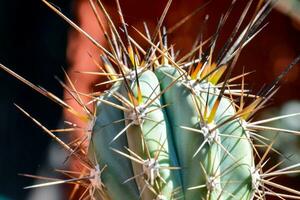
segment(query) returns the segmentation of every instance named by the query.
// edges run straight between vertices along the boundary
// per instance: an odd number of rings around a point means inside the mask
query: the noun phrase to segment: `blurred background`
[[[97,54],[89,42],[83,38],[77,39],[74,32],[67,24],[40,1],[32,0],[23,1],[19,0],[10,1],[6,0],[0,0],[0,62],[32,82],[45,88],[63,99],[63,89],[54,78],[55,75],[64,80],[62,68],[67,69],[72,75],[72,69],[90,67],[78,61],[88,60],[88,53]],[[51,168],[64,168],[64,151],[58,148],[50,148],[54,142],[39,128],[17,110],[13,104],[18,104],[35,117],[47,127],[53,129],[58,127],[62,120],[62,112],[61,108],[7,74],[0,69],[0,200],[45,199],[66,199],[59,193],[63,194],[64,190],[41,197],[33,193],[38,190],[24,190],[23,187],[34,184],[33,180],[19,175],[20,173],[33,174],[42,174],[52,176],[56,174]],[[233,74],[240,74],[243,66],[248,71],[256,70],[254,74],[246,78],[249,87],[256,93],[264,84],[272,82],[280,73],[300,52],[300,2],[296,0],[281,0],[265,21],[268,25],[243,51]],[[199,31],[203,31],[206,38],[214,32],[221,15],[229,6],[230,0],[212,0],[210,4],[173,34],[170,37],[170,43],[176,43],[175,49],[180,50],[182,55],[187,52],[192,45]],[[257,118],[261,118],[300,111],[300,66],[298,63],[284,80],[284,84],[271,102]],[[141,2],[136,0],[120,0],[126,20],[129,24],[143,30],[141,22],[146,21],[152,31],[167,1],[155,0],[145,0]],[[87,0],[67,0],[63,1],[51,0],[61,11],[72,19],[91,31],[91,35],[101,40],[101,32],[99,28],[95,28],[95,20],[92,16]],[[174,0],[165,22],[166,27],[170,27],[207,0]],[[290,162],[300,162],[300,138],[288,137],[283,137],[275,147],[282,151],[285,155],[290,156]],[[221,47],[237,21],[247,1],[238,0],[217,44],[217,50]],[[284,120],[273,126],[280,126],[300,131],[300,118],[294,118],[290,120]],[[300,190],[300,182],[299,177],[284,177],[283,181],[296,189]],[[115,19],[117,15],[114,1],[103,1]],[[287,145],[293,146],[288,151],[283,147]],[[208,21],[203,25],[204,19],[209,16]],[[91,84],[82,82],[77,84]],[[135,36],[134,32],[130,33]]]
[[[26,109],[30,113],[34,115],[48,127],[56,127],[61,117],[61,108],[2,71],[0,71],[0,170],[0,195],[9,199],[26,199],[27,195],[30,191],[22,188],[28,185],[33,184],[32,179],[26,178],[19,175],[19,173],[37,174],[37,171],[41,169],[46,160],[49,145],[52,141],[42,131],[16,109],[13,103],[18,104]],[[4,0],[0,0],[0,62],[6,66],[27,78],[34,83],[44,87],[61,97],[63,93],[62,89],[54,78],[54,74],[63,78],[61,67],[66,67],[66,47],[68,26],[59,18],[55,15],[39,1],[31,0],[26,1],[18,0],[14,1]],[[57,1],[66,14],[70,13],[71,7],[71,1]]]

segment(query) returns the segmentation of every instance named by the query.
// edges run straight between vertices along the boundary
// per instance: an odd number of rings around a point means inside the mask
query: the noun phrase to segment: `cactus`
[[[263,168],[271,151],[275,151],[272,147],[273,142],[267,143],[264,137],[256,133],[260,130],[271,130],[300,135],[297,131],[262,126],[267,122],[294,116],[299,114],[288,115],[252,122],[252,116],[265,105],[277,90],[279,83],[283,77],[298,61],[299,57],[271,84],[267,86],[257,95],[250,94],[244,87],[244,78],[247,73],[231,78],[231,74],[241,50],[253,37],[258,31],[263,20],[273,7],[271,1],[257,7],[256,13],[248,25],[235,40],[238,31],[251,4],[251,0],[246,6],[237,25],[217,58],[213,58],[216,41],[225,22],[225,17],[221,19],[217,31],[208,41],[211,45],[203,52],[202,43],[188,54],[178,61],[173,53],[173,47],[168,47],[165,29],[160,33],[161,23],[153,37],[146,36],[136,30],[151,47],[147,50],[142,49],[128,34],[119,3],[117,0],[118,9],[127,41],[122,41],[120,36],[101,2],[97,2],[106,17],[112,31],[110,36],[104,31],[110,47],[110,52],[99,44],[78,26],[73,23],[51,4],[42,1],[105,52],[101,57],[106,71],[98,74],[107,76],[110,88],[97,96],[93,96],[92,102],[96,102],[95,113],[88,112],[83,116],[53,94],[32,84],[2,65],[0,67],[47,97],[61,105],[80,118],[89,121],[92,131],[87,133],[89,144],[88,150],[82,154],[75,150],[78,146],[72,147],[62,141],[19,106],[17,107],[74,156],[88,169],[88,173],[82,172],[80,177],[74,177],[68,180],[35,185],[27,188],[77,181],[87,190],[82,194],[92,199],[115,200],[132,200],[136,199],[151,200],[199,199],[214,200],[223,200],[236,199],[240,200],[263,199],[267,196],[276,196],[280,198],[300,199],[300,192],[272,181],[275,176],[297,172],[298,164],[278,170],[273,167],[265,172]],[[262,143],[266,150],[261,154],[255,147],[256,142]],[[241,89],[235,89],[231,82],[241,79]],[[273,192],[272,188],[281,189],[284,193]],[[235,2],[234,0],[226,14],[227,16]],[[245,98],[252,99],[250,103],[245,104]],[[92,7],[96,13],[95,4],[90,1]],[[190,61],[197,54],[201,55]]]
[[[231,120],[222,126],[217,126],[227,119],[235,115],[235,109],[230,99],[223,96],[214,117],[206,116],[202,111],[213,113],[212,109],[220,93],[211,83],[197,83],[174,67],[170,66],[159,66],[153,71],[147,69],[131,80],[127,80],[131,88],[127,91],[124,82],[116,84],[113,88],[99,99],[97,117],[92,135],[90,152],[95,155],[101,168],[108,164],[107,172],[103,172],[102,180],[107,187],[111,196],[117,196],[112,199],[127,199],[123,196],[139,188],[140,192],[147,194],[147,190],[153,190],[152,194],[145,195],[145,199],[156,199],[155,195],[169,199],[176,199],[183,195],[187,200],[196,197],[214,199],[230,199],[232,195],[239,199],[249,199],[252,195],[252,176],[251,171],[254,167],[254,161],[251,143],[241,119]],[[122,176],[126,174],[128,179],[137,175],[137,186],[128,184],[118,186],[126,191],[118,193],[114,186],[123,182],[112,176],[121,176],[115,168],[127,165],[128,160],[121,161],[122,156],[132,160],[133,175],[129,166],[128,172],[122,171]],[[119,126],[111,124],[122,119],[126,120]],[[181,169],[172,170],[171,166],[176,167],[180,166]],[[127,94],[132,92],[133,96],[127,98]],[[128,199],[134,199],[138,196],[130,196]],[[142,99],[138,102],[139,92]],[[120,101],[115,101],[119,94]],[[129,154],[123,153],[128,148]],[[118,161],[114,165],[110,163]],[[101,156],[102,152],[106,156]],[[134,99],[131,103],[130,99]]]

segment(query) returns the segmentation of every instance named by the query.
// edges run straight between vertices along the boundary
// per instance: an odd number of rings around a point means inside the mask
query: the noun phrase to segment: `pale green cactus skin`
[[[182,72],[174,67],[168,66],[160,66],[153,71],[147,70],[139,73],[138,79],[142,97],[140,115],[145,117],[139,122],[133,123],[131,112],[124,111],[102,102],[98,102],[97,116],[91,140],[91,147],[89,153],[94,156],[101,167],[107,166],[100,176],[109,194],[110,198],[118,200],[147,199],[184,199],[188,200],[201,199],[221,200],[238,199],[247,200],[253,198],[252,170],[254,166],[254,161],[251,143],[241,119],[232,119],[212,132],[208,132],[207,136],[212,135],[208,143],[205,136],[198,131],[208,130],[202,127],[212,128],[233,116],[236,112],[233,104],[227,96],[222,98],[214,119],[210,124],[206,125],[199,115],[197,110],[206,108],[209,113],[220,92],[209,83],[194,83]],[[143,173],[143,165],[128,158],[112,149],[116,149],[126,154],[131,155],[124,147],[128,148],[144,160],[151,158],[157,158],[159,176],[155,176],[151,178],[149,174]],[[124,105],[112,96],[116,91],[129,100],[128,92],[125,88],[124,81],[120,81],[112,87],[108,93],[100,97],[105,100],[121,106]],[[137,80],[129,80],[132,92],[136,98],[138,97]],[[115,136],[119,134],[130,123],[132,124],[124,133],[114,140]],[[129,181],[125,181],[133,176],[137,177]],[[116,121],[124,119],[125,116],[125,120],[116,123]],[[168,169],[173,166],[177,169]],[[201,150],[196,153],[201,145]],[[198,102],[198,109],[195,103]]]
[[[197,186],[205,183],[206,179],[201,169],[200,162],[205,166],[208,171],[213,171],[214,166],[209,166],[212,160],[211,157],[216,157],[217,160],[219,156],[212,156],[218,153],[218,150],[214,151],[210,151],[210,154],[204,147],[202,150],[197,156],[193,157],[194,154],[201,145],[203,141],[203,137],[195,132],[181,128],[180,126],[192,127],[194,128],[199,127],[199,119],[193,100],[193,96],[190,90],[179,81],[163,95],[163,100],[171,105],[166,108],[174,136],[175,143],[178,154],[179,161],[182,168],[181,172],[186,199],[190,199],[195,196],[204,196],[206,192],[203,190],[194,190],[186,191],[190,187]],[[162,87],[168,87],[174,80],[180,76],[180,75],[176,69],[171,67],[163,67],[155,71],[161,83]],[[213,145],[213,149],[217,146]]]
[[[112,199],[137,199],[139,195],[135,182],[129,182],[126,184],[122,184],[125,180],[133,176],[130,160],[119,155],[112,151],[109,147],[113,147],[117,149],[121,147],[127,146],[127,139],[125,135],[122,135],[120,138],[110,145],[109,144],[116,134],[122,130],[125,126],[124,121],[113,123],[124,118],[123,113],[119,110],[109,105],[99,102],[98,105],[97,118],[94,125],[93,130],[93,134],[89,148],[90,157],[94,162],[98,162],[101,169],[107,164],[107,170],[101,174],[101,179],[107,186],[108,192]],[[120,103],[109,93],[99,97],[114,103]],[[119,88],[119,84],[115,85],[117,86],[112,87],[111,92],[117,91]]]

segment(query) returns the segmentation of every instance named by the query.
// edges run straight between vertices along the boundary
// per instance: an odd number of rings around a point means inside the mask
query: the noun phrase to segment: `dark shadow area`
[[[67,33],[68,26],[61,20],[40,1],[30,0],[24,1],[20,0],[12,1],[0,0],[0,62],[32,82],[43,87],[61,97],[62,95],[62,89],[54,78],[56,74],[59,78],[63,78],[61,67],[67,67],[65,57]],[[45,159],[47,147],[51,141],[41,130],[17,110],[13,103],[18,104],[34,116],[47,127],[56,128],[61,115],[61,108],[47,99],[10,76],[1,70],[0,75],[0,169],[0,194],[8,197],[12,199],[24,199],[29,191],[22,188],[32,184],[32,179],[27,178],[17,175],[21,173],[35,174],[38,169],[42,166]],[[69,14],[70,10],[70,1],[57,1],[64,12]]]

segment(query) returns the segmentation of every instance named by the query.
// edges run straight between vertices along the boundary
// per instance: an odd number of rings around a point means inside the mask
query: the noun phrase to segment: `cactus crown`
[[[102,72],[92,74],[107,76],[108,81],[103,82],[110,88],[99,95],[90,95],[91,103],[95,103],[95,112],[91,112],[82,105],[87,112],[84,116],[51,93],[32,84],[2,65],[2,68],[47,97],[61,105],[82,120],[88,120],[92,131],[86,133],[89,140],[89,150],[77,151],[81,143],[74,146],[67,145],[20,107],[17,107],[67,150],[72,156],[76,157],[87,170],[83,170],[80,177],[74,177],[70,180],[50,183],[75,182],[85,188],[83,195],[92,199],[117,200],[150,199],[148,200],[184,199],[188,200],[199,199],[215,200],[236,199],[263,199],[267,196],[276,196],[280,198],[300,198],[300,192],[272,181],[273,178],[279,175],[297,172],[298,164],[280,170],[273,168],[265,171],[264,166],[268,160],[269,152],[276,151],[272,147],[273,141],[269,143],[259,134],[260,130],[271,130],[294,134],[300,134],[296,131],[281,129],[264,126],[264,123],[291,116],[281,116],[253,122],[253,115],[264,106],[277,90],[278,84],[284,75],[298,62],[298,58],[271,84],[263,89],[259,94],[254,95],[244,88],[244,78],[248,72],[235,77],[230,77],[241,50],[259,31],[263,20],[272,8],[272,1],[268,1],[264,4],[259,4],[251,20],[238,37],[237,34],[252,2],[247,4],[238,23],[216,59],[213,54],[220,31],[225,23],[227,17],[221,18],[216,33],[207,40],[196,42],[197,47],[181,58],[177,59],[172,46],[167,45],[167,30],[161,26],[170,4],[169,0],[156,30],[152,37],[137,30],[135,31],[151,46],[146,50],[140,47],[136,41],[129,37],[118,0],[116,1],[126,41],[122,41],[120,34],[100,1],[95,5],[94,1],[89,1],[97,17],[96,6],[100,7],[108,22],[108,26],[112,30],[110,35],[104,30],[110,49],[109,51],[66,17],[52,5],[43,0],[46,4],[103,51],[101,58],[104,67]],[[80,103],[80,97],[76,89],[72,88],[75,97]],[[257,150],[256,143],[263,144],[264,150]],[[235,2],[233,1],[225,16],[228,16]],[[272,188],[281,189],[282,193],[273,192]],[[47,183],[33,186],[38,187],[50,185]],[[245,97],[251,103],[245,105]],[[241,84],[233,84],[234,81],[241,81]]]

